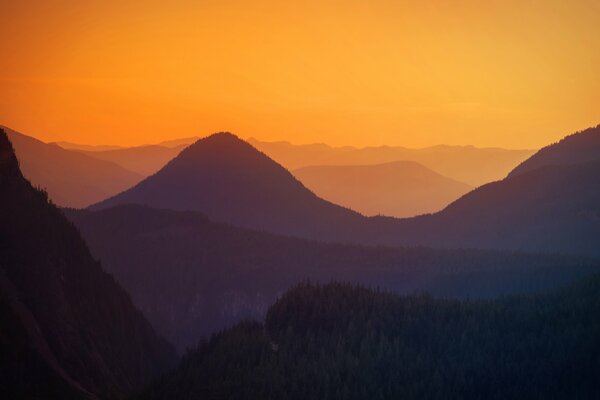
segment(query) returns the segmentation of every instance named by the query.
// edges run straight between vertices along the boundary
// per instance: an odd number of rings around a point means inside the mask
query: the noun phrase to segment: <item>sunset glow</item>
[[[81,143],[134,145],[226,130],[265,140],[288,140],[295,143],[324,142],[335,145],[399,145],[419,147],[443,143],[533,149],[600,122],[600,5],[597,1],[489,2],[437,0],[432,2],[375,1],[307,2],[254,1],[153,2],[55,1],[1,2],[2,22],[0,80],[0,123],[47,141],[66,140]]]

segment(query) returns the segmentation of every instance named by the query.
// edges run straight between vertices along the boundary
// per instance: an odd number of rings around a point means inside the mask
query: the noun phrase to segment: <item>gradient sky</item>
[[[63,140],[92,144],[139,144],[224,130],[265,140],[287,140],[297,143],[324,142],[336,145],[370,145],[387,144],[419,147],[441,143],[530,148],[542,146],[574,131],[600,123],[600,1],[560,1],[337,1],[288,1],[30,1],[1,1],[0,123],[48,141]]]

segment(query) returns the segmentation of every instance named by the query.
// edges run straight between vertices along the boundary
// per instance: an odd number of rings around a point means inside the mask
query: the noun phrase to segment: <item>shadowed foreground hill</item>
[[[0,322],[0,397],[7,399],[95,398],[118,399],[139,389],[153,377],[175,363],[175,354],[166,341],[158,337],[140,312],[134,308],[128,295],[92,258],[77,230],[47,198],[46,194],[33,188],[21,174],[17,160],[5,133],[0,130]]]
[[[271,303],[290,286],[306,278],[322,282],[342,280],[377,286],[404,293],[425,290],[438,295],[465,297],[486,297],[514,293],[527,293],[558,285],[597,271],[600,266],[594,261],[553,256],[468,250],[442,251],[424,248],[405,248],[367,247],[320,243],[252,231],[212,222],[200,213],[160,210],[130,205],[92,212],[67,210],[67,214],[79,228],[94,254],[131,294],[136,305],[141,308],[157,330],[165,336],[180,349],[194,344],[201,337],[250,316],[260,318]]]
[[[438,211],[471,190],[470,186],[441,175],[417,163],[408,161],[398,161],[384,164],[349,166],[320,166],[306,167],[293,171],[294,176],[313,192],[324,199],[357,211],[366,216],[383,215],[398,217],[409,217]]]
[[[371,399],[592,399],[600,397],[600,319],[600,278],[596,275],[568,288],[532,297],[521,297],[490,301],[462,301],[440,300],[425,296],[402,297],[343,284],[316,285],[303,283],[289,291],[269,309],[265,324],[247,322],[215,336],[207,343],[202,343],[185,357],[178,368],[149,387],[141,400],[196,399]]]
[[[36,187],[40,187],[47,191],[51,200],[60,206],[82,208],[127,189],[140,181],[142,176],[113,163],[86,156],[75,151],[65,150],[57,145],[44,143],[36,139],[0,126],[0,129],[4,129],[13,145],[24,176]]]
[[[363,219],[361,215],[320,199],[307,189],[286,170],[250,145],[229,133],[219,133],[200,140],[185,149],[156,174],[147,178],[133,188],[91,207],[93,209],[101,209],[120,204],[138,204],[175,210],[192,210],[204,212],[211,219],[240,226],[286,234],[315,238],[334,237],[342,229],[349,231],[357,230]]]

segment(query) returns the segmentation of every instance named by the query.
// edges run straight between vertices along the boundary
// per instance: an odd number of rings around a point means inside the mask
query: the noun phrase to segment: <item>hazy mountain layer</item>
[[[8,129],[4,128],[14,146],[23,174],[35,186],[46,190],[51,200],[60,206],[71,207],[85,207],[122,191],[141,181],[142,176],[116,164],[96,159],[74,151],[66,150],[56,145],[47,144],[33,138]]]
[[[468,185],[440,175],[417,163],[406,161],[398,161],[389,163],[363,166],[320,166],[306,167],[293,171],[294,176],[300,180],[303,184],[321,198],[354,210],[366,216],[383,215],[398,217],[407,217],[439,211],[452,202],[472,189]]]
[[[419,149],[410,149],[402,147],[384,146],[360,148],[348,147],[333,147],[323,144],[299,145],[293,145],[287,142],[265,142],[254,139],[248,139],[251,144],[288,169],[293,170],[309,166],[338,165],[360,165],[379,164],[398,161],[414,161],[442,175],[473,186],[477,186],[504,178],[518,164],[535,152],[531,150],[511,150],[496,148],[478,148],[471,146],[450,146],[442,145]]]

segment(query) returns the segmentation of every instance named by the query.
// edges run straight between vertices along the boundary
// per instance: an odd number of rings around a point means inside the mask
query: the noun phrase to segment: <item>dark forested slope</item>
[[[440,300],[425,296],[402,297],[344,284],[315,285],[301,284],[289,291],[270,308],[264,325],[247,322],[217,335],[188,354],[177,369],[150,386],[141,398],[146,400],[187,399],[349,399],[594,399],[600,397],[600,277],[594,276],[566,289],[532,297],[520,297],[489,301],[462,301]]]
[[[168,343],[156,335],[141,313],[133,306],[127,293],[93,259],[77,230],[47,198],[46,193],[35,189],[23,177],[11,145],[5,133],[0,130],[0,318],[2,322],[0,332],[0,398],[10,399],[102,397],[106,399],[121,398],[144,385],[153,377],[174,363],[175,355]]]

